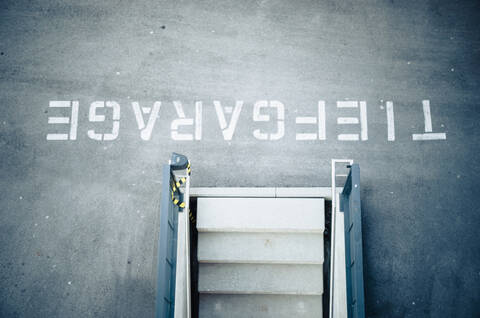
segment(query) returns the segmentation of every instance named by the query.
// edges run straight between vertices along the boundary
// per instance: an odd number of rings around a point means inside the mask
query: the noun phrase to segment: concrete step
[[[324,259],[323,233],[257,233],[223,232],[199,232],[198,239],[198,258],[199,262],[231,263],[261,263],[294,264],[322,264]]]
[[[221,264],[199,263],[199,284],[198,288],[200,293],[246,294],[279,294],[302,295],[322,295],[323,291],[323,265],[297,265],[263,264]]]
[[[197,202],[197,227],[198,231],[221,231],[244,232],[295,232],[322,233],[324,229],[324,200],[316,198],[205,198],[199,198]]]
[[[242,295],[220,294],[200,294],[199,317],[202,318],[259,318],[274,317],[278,318],[305,317],[322,317],[322,296],[315,296],[275,295]]]

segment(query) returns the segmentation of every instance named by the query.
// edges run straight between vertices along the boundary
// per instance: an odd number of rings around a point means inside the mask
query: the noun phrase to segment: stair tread
[[[198,236],[198,251],[197,253],[199,262],[254,263],[272,263],[295,264],[322,264],[324,260],[323,233],[240,233],[218,232],[200,232]]]
[[[199,318],[238,318],[253,317],[257,318],[276,317],[280,318],[301,317],[322,317],[322,296],[307,296],[303,295],[299,296],[285,295],[231,295],[223,294],[219,295],[205,294],[200,294]]]
[[[237,293],[260,294],[281,294],[304,295],[319,295],[323,294],[323,265],[296,265],[262,264],[219,264],[199,263],[199,276],[198,289],[200,293]]]
[[[199,198],[197,202],[197,228],[199,232],[206,231],[245,231],[249,232],[253,231],[266,232],[290,232],[294,231],[305,232],[314,232],[321,233],[324,229],[324,200],[320,198],[206,198]]]

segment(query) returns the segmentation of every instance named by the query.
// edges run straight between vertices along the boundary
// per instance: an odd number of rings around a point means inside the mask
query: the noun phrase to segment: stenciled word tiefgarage
[[[274,100],[261,100],[253,103],[252,122],[269,122],[276,123],[276,128],[271,131],[267,131],[260,129],[252,129],[252,137],[258,140],[281,140],[285,135],[285,106],[282,102]],[[199,141],[202,139],[203,101],[194,102],[194,114],[188,118],[181,101],[173,101],[177,117],[170,122],[170,133],[172,140],[181,141]],[[65,141],[76,140],[78,132],[79,101],[53,100],[48,103],[52,111],[56,108],[68,109],[69,116],[48,116],[48,125],[55,125],[55,129],[66,128],[63,132],[48,133],[45,139],[49,141]],[[121,109],[120,104],[114,101],[94,101],[89,105],[88,114],[88,119],[90,123],[106,122],[105,108],[109,108],[111,130],[107,133],[101,133],[92,128],[87,131],[88,137],[93,140],[113,141],[118,137],[120,129],[120,117]],[[353,117],[336,117],[337,125],[358,125],[358,133],[342,133],[335,135],[338,141],[363,141],[368,140],[367,102],[363,101],[344,100],[335,102],[335,107],[339,109],[352,109],[357,115]],[[299,141],[316,140],[326,140],[326,118],[325,101],[319,100],[313,116],[295,116],[295,124],[303,127],[310,132],[295,133],[295,139]],[[232,140],[244,104],[243,101],[236,101],[234,106],[224,105],[219,101],[213,101],[219,128],[223,135],[224,140]],[[139,102],[131,102],[140,138],[145,141],[150,140],[162,105],[161,101],[155,101],[152,106],[141,106]],[[429,100],[423,100],[424,131],[412,133],[412,141],[446,140],[446,132],[433,132],[432,119]],[[388,141],[395,141],[395,130],[394,105],[392,101],[385,101],[387,130],[386,135]]]

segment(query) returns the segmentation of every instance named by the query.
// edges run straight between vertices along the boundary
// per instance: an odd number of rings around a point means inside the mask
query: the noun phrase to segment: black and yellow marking
[[[178,188],[186,182],[186,178],[185,177],[181,177],[178,181],[175,182],[175,184],[177,187]]]
[[[172,189],[171,194],[171,196],[173,204],[181,208],[185,208],[186,205],[185,202],[180,202],[180,199],[175,196],[176,191],[175,193]]]
[[[191,222],[194,223],[196,222],[196,220],[191,211],[189,211],[189,217]]]
[[[173,175],[171,176],[172,184],[171,183],[172,188],[171,195],[173,203],[183,209],[186,206],[185,202],[180,202],[180,199],[175,196],[175,193],[180,194],[179,190],[182,185],[186,183],[186,177],[182,177],[177,181],[176,182]],[[191,169],[190,162],[188,162],[186,170],[188,175],[188,177],[191,173]]]

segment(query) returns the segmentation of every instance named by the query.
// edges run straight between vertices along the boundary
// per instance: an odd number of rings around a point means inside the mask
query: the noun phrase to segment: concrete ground
[[[352,158],[361,166],[366,298],[366,309],[368,317],[472,317],[480,315],[480,221],[479,152],[480,8],[477,1],[158,1],[0,1],[0,317],[152,317],[155,306],[156,250],[162,165],[173,150],[190,156],[193,186],[329,186],[331,158]],[[171,121],[177,118],[173,100],[182,101],[187,118],[193,117],[195,101],[203,101],[203,128],[201,140],[177,141],[171,137]],[[276,111],[261,109],[272,116],[269,123],[253,122],[253,104],[259,100],[279,100],[285,105],[285,135],[279,140],[256,140],[253,130],[276,132]],[[357,126],[337,125],[337,117],[358,115],[358,110],[336,108],[336,101],[367,101],[368,140],[340,141],[336,135],[346,132],[361,133]],[[47,133],[69,133],[69,125],[48,124],[49,117],[70,114],[70,110],[48,107],[51,100],[79,101],[77,137],[62,141],[47,140]],[[232,140],[224,140],[212,101],[217,100],[229,107],[239,100],[245,101]],[[296,141],[296,133],[318,131],[316,125],[296,124],[296,117],[315,116],[319,99],[326,102],[326,140]],[[145,107],[159,101],[163,102],[149,141],[142,140],[132,104],[135,100]],[[412,141],[412,134],[425,132],[422,100],[430,101],[433,133],[446,133],[446,140]],[[98,114],[107,113],[105,122],[89,122],[89,107],[93,101],[116,101],[121,107],[120,121],[113,120],[112,109],[98,109]],[[387,101],[394,101],[395,141],[388,141]],[[110,133],[115,122],[121,126],[114,141],[90,139],[87,132]],[[193,126],[182,126],[182,133],[193,133]]]

